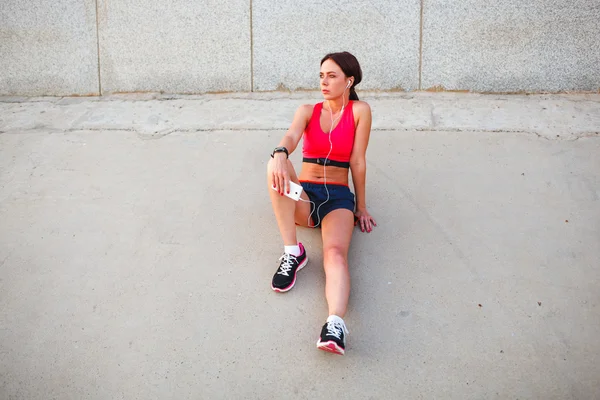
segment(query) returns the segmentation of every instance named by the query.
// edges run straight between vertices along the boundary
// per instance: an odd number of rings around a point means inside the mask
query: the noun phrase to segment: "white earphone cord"
[[[342,108],[338,117],[333,121],[333,113],[328,101],[331,123],[330,130],[328,135],[330,144],[330,148],[329,152],[326,157],[323,165],[324,173],[324,184],[327,194],[327,199],[317,207],[315,203],[309,199],[308,201],[301,198],[299,200],[313,204],[313,209],[309,215],[307,222],[307,226],[311,228],[310,223],[312,215],[316,210],[318,220],[317,224],[312,227],[318,226],[320,223],[319,211],[321,206],[329,201],[330,197],[326,181],[326,169],[327,161],[332,151],[333,147],[331,136],[333,130],[333,126],[335,122],[343,116],[345,106],[344,99],[345,92],[348,88],[347,86],[343,92],[342,99],[343,103]]]

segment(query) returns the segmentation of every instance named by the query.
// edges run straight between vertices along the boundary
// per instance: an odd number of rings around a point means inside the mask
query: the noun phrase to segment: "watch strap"
[[[286,158],[289,158],[289,154],[287,148],[285,147],[276,147],[271,154],[271,157],[274,158],[274,154],[276,153],[283,152],[286,154]]]

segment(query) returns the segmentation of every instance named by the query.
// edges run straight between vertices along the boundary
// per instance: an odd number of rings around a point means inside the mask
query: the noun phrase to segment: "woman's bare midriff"
[[[331,166],[324,167],[323,165],[303,162],[301,171],[298,178],[301,181],[325,182],[324,171],[326,174],[326,182],[333,184],[337,183],[339,184],[348,185],[348,176],[349,172],[348,168],[343,168]]]

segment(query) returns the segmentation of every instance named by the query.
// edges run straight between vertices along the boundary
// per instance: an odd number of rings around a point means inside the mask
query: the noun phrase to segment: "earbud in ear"
[[[350,88],[352,84],[352,81],[350,80],[349,79],[348,84],[346,88]]]

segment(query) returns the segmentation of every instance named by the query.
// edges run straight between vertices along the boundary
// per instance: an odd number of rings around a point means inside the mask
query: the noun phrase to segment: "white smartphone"
[[[284,195],[296,201],[298,201],[304,188],[300,185],[299,185],[292,181],[289,181],[290,190],[289,194],[284,191]],[[276,188],[272,187],[273,190],[276,190]]]

